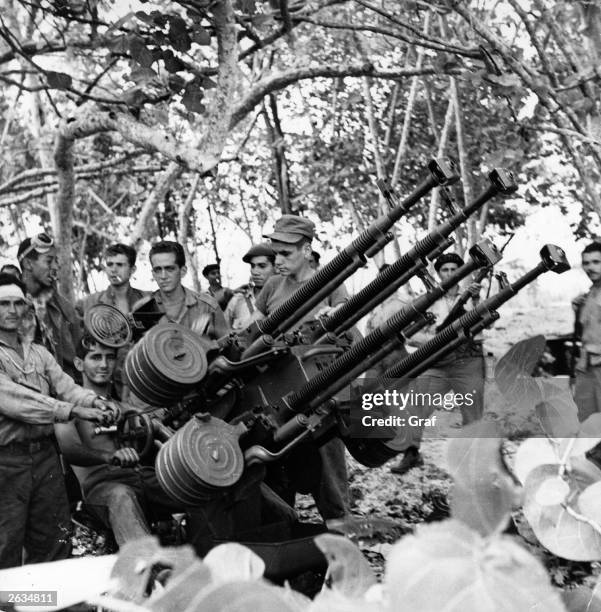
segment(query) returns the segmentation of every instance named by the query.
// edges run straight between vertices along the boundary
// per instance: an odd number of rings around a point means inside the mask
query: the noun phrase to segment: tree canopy
[[[308,213],[324,220],[343,219],[340,232],[362,229],[384,206],[373,179],[386,178],[401,191],[418,180],[429,157],[446,154],[459,160],[463,182],[452,195],[461,204],[484,187],[486,171],[501,164],[516,171],[522,184],[520,195],[530,206],[557,204],[580,209],[576,234],[585,236],[600,212],[601,129],[598,63],[601,50],[601,11],[594,2],[542,0],[442,0],[434,2],[403,0],[186,0],[141,1],[131,13],[119,0],[0,0],[0,84],[2,167],[0,179],[0,203],[13,240],[24,235],[24,219],[35,215],[51,225],[60,248],[61,289],[71,293],[74,268],[85,290],[87,270],[95,266],[103,244],[121,234],[134,244],[153,235],[177,237],[190,249],[211,238],[195,232],[194,211],[199,197],[214,215],[227,215],[255,239],[264,221],[278,216],[278,211]],[[506,232],[522,222],[522,207],[492,204],[458,236],[463,249],[485,231]],[[436,194],[410,219],[416,228],[432,227],[443,212]]]

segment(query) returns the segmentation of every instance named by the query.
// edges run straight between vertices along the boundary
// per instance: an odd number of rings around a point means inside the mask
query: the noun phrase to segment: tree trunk
[[[197,172],[194,176],[190,190],[185,200],[181,202],[178,213],[178,241],[183,247],[194,290],[197,292],[201,291],[200,281],[198,273],[198,267],[195,255],[196,248],[192,254],[188,246],[188,238],[190,226],[190,218],[200,181],[200,176]]]

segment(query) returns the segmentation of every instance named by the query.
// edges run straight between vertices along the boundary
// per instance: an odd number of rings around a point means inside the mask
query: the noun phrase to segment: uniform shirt
[[[27,296],[32,306],[32,310],[24,316],[22,333],[30,340],[46,347],[54,357],[61,368],[75,380],[80,380],[80,375],[73,364],[76,354],[76,347],[82,335],[82,329],[81,320],[77,314],[73,305],[63,296],[54,289],[49,292],[43,292],[34,298],[29,295]]]
[[[172,322],[180,324],[201,335],[205,335],[212,339],[217,339],[229,332],[223,313],[215,299],[206,293],[197,293],[183,286],[184,298],[178,313],[169,315],[166,313],[157,323]],[[160,311],[166,312],[161,296],[157,289],[152,295]]]
[[[256,308],[256,299],[252,287],[248,285],[244,285],[235,291],[225,310],[224,314],[226,322],[232,331],[238,331],[246,328],[252,321],[252,316]]]
[[[52,435],[54,422],[68,422],[73,405],[92,406],[97,396],[92,390],[85,390],[74,383],[73,379],[64,372],[50,353],[44,347],[22,339],[23,358],[11,347],[0,340],[0,446],[16,441],[33,440]]]
[[[263,288],[256,299],[256,306],[259,311],[265,315],[269,315],[284,302],[298,289],[307,281],[297,281],[287,276],[274,275],[267,280]],[[343,284],[341,285],[317,304],[314,308],[301,319],[297,324],[310,320],[315,318],[318,311],[327,306],[334,307],[347,301],[348,294]]]
[[[110,286],[102,291],[94,293],[82,299],[77,302],[76,309],[80,317],[83,317],[88,310],[93,306],[97,304],[106,304],[117,307],[117,301],[114,287]],[[146,296],[148,292],[129,286],[128,285],[127,299],[130,312],[134,303]]]
[[[587,363],[594,366],[601,365],[601,288],[593,286],[587,294],[583,305],[579,314],[579,320],[582,326],[582,338],[583,348],[578,365],[578,369],[586,369]]]

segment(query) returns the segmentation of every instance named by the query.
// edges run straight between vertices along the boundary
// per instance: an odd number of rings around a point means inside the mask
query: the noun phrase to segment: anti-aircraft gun
[[[124,373],[128,385],[139,398],[154,406],[166,406],[166,413],[159,423],[143,419],[129,428],[132,438],[151,431],[163,442],[156,459],[157,478],[165,490],[174,498],[191,507],[213,506],[220,501],[232,509],[252,482],[261,482],[265,465],[284,465],[307,444],[318,445],[337,435],[342,437],[350,452],[365,466],[379,466],[397,453],[380,439],[356,439],[349,435],[343,392],[355,379],[431,320],[427,309],[457,283],[478,269],[491,268],[501,256],[493,244],[485,240],[471,248],[469,261],[446,280],[436,284],[425,271],[428,262],[450,245],[452,231],[493,197],[513,193],[517,188],[511,174],[498,168],[489,174],[490,187],[480,196],[443,222],[334,313],[301,326],[300,322],[321,301],[390,240],[390,227],[433,187],[454,183],[458,176],[452,164],[441,160],[429,163],[430,176],[400,203],[392,190],[382,187],[391,209],[320,270],[275,311],[240,334],[232,334],[211,343],[172,323],[151,328],[127,356]],[[541,253],[544,260],[535,270],[450,324],[429,344],[396,365],[391,375],[407,376],[442,353],[446,342],[455,342],[494,321],[497,307],[546,269],[561,272],[569,267],[560,248],[548,246]],[[345,335],[357,321],[417,274],[427,280],[427,291],[364,338],[350,344]],[[244,527],[249,527],[250,507],[247,503],[242,512]],[[236,530],[230,521],[226,530]]]

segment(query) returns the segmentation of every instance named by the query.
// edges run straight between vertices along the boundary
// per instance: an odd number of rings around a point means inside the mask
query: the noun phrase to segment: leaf
[[[153,54],[139,37],[132,36],[129,41],[129,49],[133,59],[144,68],[150,68],[154,60]]]
[[[495,381],[502,394],[510,401],[516,404],[526,404],[534,408],[542,399],[541,392],[535,380],[531,377],[531,373],[543,354],[546,342],[544,336],[540,335],[522,341],[513,346],[499,361],[495,368]]]
[[[257,554],[247,547],[237,543],[226,543],[217,546],[210,550],[203,560],[206,565],[210,568],[213,579],[216,582],[232,580],[258,580],[263,576],[265,568],[265,563]]]
[[[529,473],[538,466],[550,464],[559,464],[560,459],[557,451],[550,441],[544,438],[530,438],[521,443],[514,458],[513,471],[520,482],[524,484]]]
[[[168,39],[177,51],[184,52],[188,51],[191,45],[191,41],[187,31],[186,23],[184,19],[176,15],[171,15],[168,17],[169,25]]]
[[[176,548],[161,548],[155,536],[149,536],[125,543],[121,546],[117,560],[110,576],[115,579],[115,585],[110,594],[138,603],[144,600],[148,587],[149,580],[155,566],[172,568],[172,576],[176,576],[199,560],[190,545]]]
[[[462,521],[483,535],[490,534],[501,528],[506,524],[516,500],[516,489],[512,479],[503,462],[501,452],[502,437],[497,425],[490,421],[481,421],[464,428],[463,437],[452,439],[448,446],[447,457],[450,472],[455,484],[452,492],[450,507],[452,516]]]
[[[563,591],[562,596],[565,605],[568,612],[599,612],[601,609],[601,594],[595,592],[587,587],[581,585],[574,588]]]
[[[331,588],[348,597],[361,597],[377,580],[369,564],[357,546],[344,537],[330,534],[322,534],[315,537],[314,542],[328,560],[327,574],[331,581]]]
[[[69,75],[61,72],[57,72],[49,70],[46,70],[45,73],[47,83],[49,88],[53,89],[66,90],[70,88],[72,84],[72,77]]]
[[[577,504],[581,514],[596,522],[601,523],[601,482],[598,482],[590,486],[580,493]]]
[[[581,437],[601,438],[601,413],[595,413],[589,417],[581,424],[580,433]]]
[[[165,68],[169,73],[174,73],[185,70],[186,68],[185,64],[169,50],[163,51],[163,57]]]
[[[210,45],[211,41],[211,35],[209,31],[205,28],[199,25],[197,25],[194,29],[191,36],[191,40],[196,43],[200,45]]]
[[[202,103],[203,93],[196,82],[192,81],[186,85],[182,98],[182,102],[188,111],[200,113],[204,112],[205,108]]]
[[[284,596],[282,589],[260,581],[231,581],[202,590],[187,608],[187,612],[246,612],[250,611],[263,612],[298,612],[298,607],[293,600]]]
[[[552,587],[544,566],[532,555],[506,536],[483,538],[459,521],[449,520],[427,525],[418,525],[415,535],[406,536],[395,544],[388,558],[385,579],[385,585],[390,601],[388,609],[427,612],[496,612],[500,610],[525,610],[543,612],[565,612],[559,597]]]
[[[542,395],[544,401],[536,405],[536,413],[540,421],[542,429],[548,436],[568,438],[576,436],[580,428],[580,424],[577,416],[578,410],[569,388],[562,388],[541,378],[540,383]]]
[[[184,612],[201,590],[211,584],[212,579],[211,570],[197,558],[192,564],[188,566],[182,571],[171,575],[164,590],[154,595],[144,605],[155,612]]]
[[[546,343],[545,336],[538,335],[533,337],[523,340],[515,344],[497,363],[495,369],[495,378],[501,374],[506,367],[510,366],[511,371],[518,370],[526,374],[531,374],[539,361],[545,349]]]
[[[555,476],[547,479],[542,482],[535,494],[535,498],[538,503],[544,506],[550,506],[560,504],[565,501],[570,489],[569,484],[559,476]]]
[[[153,24],[154,22],[153,16],[143,11],[136,11],[135,13],[135,17],[141,21],[148,24]]]
[[[542,465],[531,471],[526,480],[525,489],[524,514],[541,544],[554,554],[564,558],[579,561],[589,561],[601,559],[601,534],[597,533],[589,524],[570,515],[566,509],[560,504],[543,506],[536,500],[536,494],[542,483],[549,478],[557,476],[557,465]],[[571,493],[577,492],[578,488],[573,480],[569,481]]]
[[[168,83],[169,89],[175,93],[177,93],[183,89],[185,85],[185,80],[180,76],[176,74],[170,74],[168,78]]]
[[[217,83],[208,77],[204,77],[202,80],[201,87],[206,90],[207,89],[212,89],[217,87]]]

